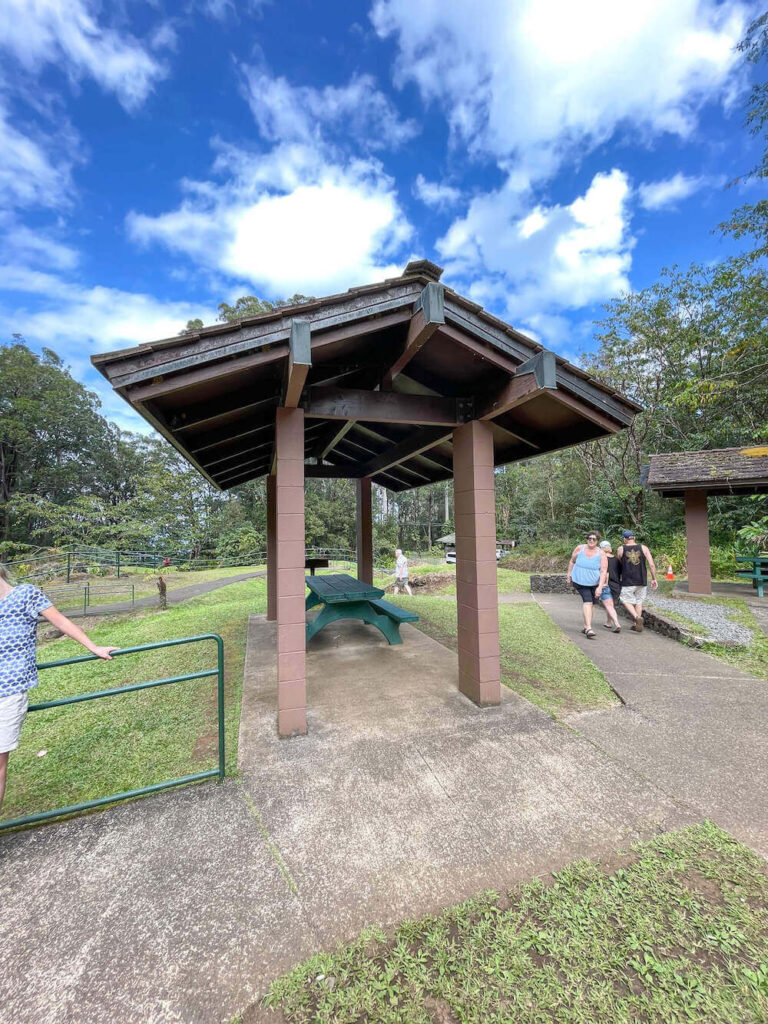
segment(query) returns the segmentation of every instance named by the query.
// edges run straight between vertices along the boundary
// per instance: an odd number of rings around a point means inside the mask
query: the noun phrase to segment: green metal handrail
[[[49,811],[25,816],[0,823],[0,832],[16,827],[31,824],[74,813],[111,803],[214,777],[222,781],[225,775],[224,688],[224,650],[222,638],[216,634],[204,634],[119,649],[112,652],[112,658],[156,649],[212,640],[217,644],[217,668],[135,684],[30,705],[28,709],[30,713],[47,709],[195,679],[217,676],[218,744],[218,768],[202,772]],[[97,655],[88,655],[42,663],[37,666],[38,671],[98,660]]]

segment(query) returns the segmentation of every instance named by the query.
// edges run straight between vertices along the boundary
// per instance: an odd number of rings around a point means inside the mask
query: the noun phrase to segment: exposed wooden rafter
[[[440,427],[429,427],[415,432],[409,437],[387,449],[364,465],[362,475],[373,476],[377,473],[388,469],[452,437],[452,432]]]
[[[495,394],[484,402],[475,415],[480,419],[488,420],[503,414],[541,394],[545,391],[556,389],[555,370],[555,358],[553,353],[545,350],[539,353],[519,366],[514,376]]]
[[[308,320],[300,319],[295,319],[290,322],[289,351],[285,372],[282,393],[281,405],[286,408],[296,408],[299,403],[306,379],[312,364],[311,349],[310,324]]]
[[[417,302],[409,325],[405,344],[402,351],[383,376],[381,386],[384,391],[391,390],[394,379],[398,376],[440,326],[445,323],[444,308],[444,287],[437,282],[429,282],[423,290]]]

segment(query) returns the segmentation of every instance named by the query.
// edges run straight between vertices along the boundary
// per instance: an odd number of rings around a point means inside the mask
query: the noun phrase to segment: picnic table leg
[[[341,603],[337,605],[325,604],[314,620],[306,623],[306,638],[307,642],[328,624],[341,619],[357,619],[377,627],[391,645],[403,644],[399,629],[399,623],[394,622],[387,616],[378,614],[367,601]]]
[[[310,592],[307,596],[305,602],[305,611],[323,602],[321,600],[314,592]]]

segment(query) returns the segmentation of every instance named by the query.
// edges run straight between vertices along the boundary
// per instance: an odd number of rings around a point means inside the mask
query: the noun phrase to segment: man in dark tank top
[[[652,590],[657,589],[656,568],[652,555],[647,547],[636,543],[634,531],[626,529],[623,533],[623,544],[617,549],[616,556],[620,565],[621,585],[620,600],[633,620],[632,631],[643,632],[642,606],[647,596],[647,578],[649,569],[652,577]]]

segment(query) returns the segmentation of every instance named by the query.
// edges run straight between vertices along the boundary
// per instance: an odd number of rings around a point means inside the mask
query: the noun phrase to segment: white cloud
[[[380,37],[396,36],[399,51],[395,78],[400,85],[414,80],[426,102],[437,101],[444,107],[455,141],[467,144],[475,153],[490,154],[510,169],[510,160],[532,180],[549,177],[565,157],[594,147],[624,127],[650,135],[668,131],[685,137],[694,129],[699,108],[706,101],[732,98],[734,68],[741,59],[735,49],[749,15],[743,3],[722,4],[712,0],[651,0],[633,5],[607,0],[514,0],[454,0],[450,3],[375,0],[371,17]]]
[[[1,242],[4,258],[14,261],[15,265],[23,267],[40,266],[60,270],[68,270],[74,268],[79,260],[79,253],[74,249],[58,241],[49,234],[34,231],[12,220],[5,226]]]
[[[198,266],[249,282],[274,298],[297,292],[322,295],[401,272],[400,264],[392,262],[412,233],[398,203],[394,184],[375,159],[334,162],[324,147],[294,143],[276,147],[262,157],[233,147],[222,147],[213,168],[227,179],[223,182],[183,182],[186,196],[179,208],[154,218],[134,211],[127,219],[128,236],[142,244],[158,242],[193,259]]]
[[[71,170],[76,158],[76,139],[73,132],[63,125],[56,136],[48,136],[29,127],[26,135],[9,122],[8,113],[0,99],[0,208],[7,209],[36,206],[51,208],[64,208],[70,203],[72,190]]]
[[[691,176],[678,172],[670,178],[653,182],[641,184],[638,189],[640,203],[645,209],[653,211],[673,206],[704,188],[722,186],[725,182],[724,177],[715,177],[707,175]]]
[[[144,101],[156,82],[166,74],[165,66],[148,48],[128,32],[99,24],[102,6],[92,0],[4,0],[0,6],[0,48],[11,54],[25,71],[38,73],[48,65],[60,66],[74,81],[90,76],[104,89],[114,92],[127,110],[136,109]],[[171,46],[174,34],[166,25],[163,31],[155,31],[153,46]]]
[[[189,319],[200,318],[208,324],[215,320],[215,310],[197,303],[164,301],[152,295],[99,286],[88,287],[59,275],[35,270],[16,263],[0,267],[0,314],[8,332],[20,333],[34,347],[51,347],[71,366],[75,377],[97,391],[104,403],[105,411],[125,429],[147,429],[146,424],[122,402],[90,364],[91,354],[177,335]],[[30,296],[32,309],[17,294],[26,293]]]
[[[393,148],[412,138],[418,130],[414,122],[401,120],[392,102],[378,89],[372,75],[355,75],[344,86],[327,86],[322,89],[292,85],[284,77],[274,77],[265,69],[243,66],[246,97],[262,137],[269,142],[308,142],[319,139],[328,130],[348,136],[357,144],[369,149]]]
[[[632,191],[626,175],[616,168],[609,173],[596,174],[586,192],[567,205],[537,205],[533,210],[525,208],[524,197],[508,183],[498,191],[473,198],[465,216],[456,220],[436,247],[446,266],[446,276],[462,281],[473,299],[487,305],[501,306],[517,325],[528,323],[538,332],[546,327],[557,310],[576,309],[606,299],[629,288],[632,240],[628,232],[628,202]]]
[[[415,180],[413,191],[415,196],[428,206],[437,207],[454,205],[462,199],[462,192],[457,188],[444,183],[428,181],[420,172]]]

